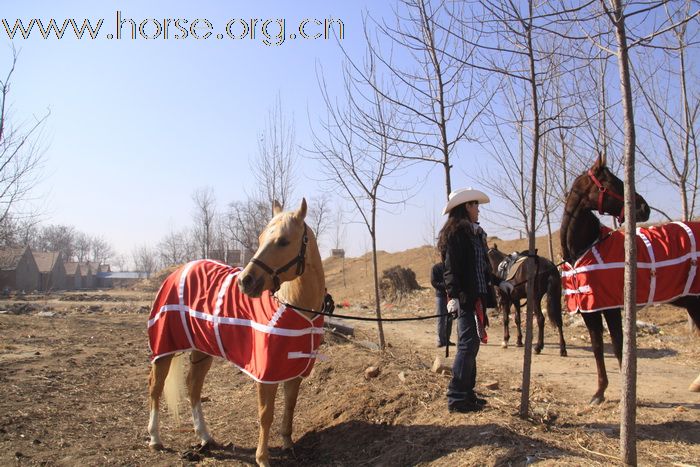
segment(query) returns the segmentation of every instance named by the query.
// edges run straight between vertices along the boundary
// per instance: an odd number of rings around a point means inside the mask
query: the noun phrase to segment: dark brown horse
[[[572,266],[601,236],[601,224],[597,216],[592,211],[596,210],[600,213],[612,215],[622,219],[624,210],[624,184],[608,168],[604,157],[600,157],[590,169],[575,179],[565,201],[564,213],[561,225],[560,236],[563,259]],[[620,308],[581,313],[589,331],[594,355],[596,360],[598,379],[598,388],[589,403],[598,404],[605,400],[604,395],[608,382],[604,360],[603,333],[603,316],[607,323],[613,346],[614,354],[621,365],[623,337]],[[670,303],[674,305],[686,308],[697,329],[700,329],[700,296],[683,296]],[[650,213],[650,207],[640,195],[636,193],[636,220],[642,222],[648,220]]]
[[[518,264],[513,265],[517,270],[507,276],[513,276],[507,280],[515,286],[510,296],[506,294],[497,287],[495,287],[498,307],[503,317],[504,335],[501,347],[507,348],[510,337],[509,328],[509,312],[512,304],[515,309],[515,319],[517,330],[517,347],[523,347],[521,324],[521,300],[527,299],[526,282],[528,277],[533,274],[535,281],[535,292],[536,296],[534,310],[538,325],[538,337],[534,350],[538,355],[544,347],[544,334],[545,320],[541,307],[541,301],[544,295],[547,294],[547,313],[551,323],[557,327],[559,334],[560,356],[567,356],[566,346],[562,327],[561,284],[560,276],[557,268],[552,262],[542,257],[537,256],[536,258],[529,258]],[[499,264],[508,256],[496,248],[490,248],[487,255],[492,269],[496,274]]]

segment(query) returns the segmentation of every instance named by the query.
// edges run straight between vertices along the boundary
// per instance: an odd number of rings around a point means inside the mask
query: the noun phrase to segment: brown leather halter
[[[299,254],[282,267],[274,270],[262,261],[254,257],[249,261],[258,266],[271,276],[273,283],[273,287],[272,294],[279,290],[281,284],[278,276],[288,270],[296,264],[297,267],[295,272],[297,276],[301,276],[305,270],[305,255],[308,242],[307,227],[305,223]]]
[[[606,214],[603,209],[603,205],[604,199],[606,194],[622,202],[623,204],[617,217],[617,218],[620,223],[624,222],[624,198],[620,195],[610,190],[602,184],[590,168],[587,173],[593,182],[597,187],[599,191],[598,198],[598,212],[602,215]]]

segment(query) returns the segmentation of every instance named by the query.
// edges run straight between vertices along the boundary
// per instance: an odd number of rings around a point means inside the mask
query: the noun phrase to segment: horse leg
[[[281,433],[283,441],[283,445],[284,449],[289,449],[293,448],[292,434],[293,428],[293,417],[302,377],[298,377],[284,383],[284,394],[285,402],[284,413],[282,423]]]
[[[188,394],[190,401],[195,433],[201,441],[201,447],[214,447],[216,444],[209,432],[204,416],[201,404],[201,396],[204,380],[212,364],[213,357],[198,351],[192,351],[190,355],[190,368],[187,377]]]
[[[503,339],[501,347],[506,349],[510,338],[509,329],[510,302],[505,299],[500,300],[500,306],[502,311],[503,319]]]
[[[604,310],[603,313],[605,317],[613,346],[614,353],[618,361],[619,367],[621,367],[622,357],[623,336],[622,323],[622,314],[620,309],[614,309],[610,310]]]
[[[515,315],[514,315],[517,331],[517,341],[516,343],[517,347],[523,347],[523,340],[521,324],[521,310],[520,299],[512,301],[515,309]]]
[[[545,318],[542,312],[540,301],[536,300],[534,305],[534,309],[535,315],[537,319],[538,329],[538,334],[537,343],[534,348],[535,353],[540,354],[544,346],[544,336]]]
[[[591,339],[592,348],[596,362],[598,379],[598,387],[596,392],[591,399],[589,404],[593,405],[602,403],[605,399],[604,394],[608,384],[608,380],[604,360],[603,331],[602,318],[600,312],[582,313],[582,315]]]
[[[169,355],[160,358],[152,363],[149,378],[149,404],[150,414],[148,428],[149,436],[150,434],[149,448],[153,450],[162,450],[163,446],[159,434],[159,415],[160,397],[162,394],[166,378],[169,371],[173,355]]]
[[[568,355],[566,347],[566,344],[563,332],[563,325],[558,324],[557,326],[559,337],[560,356],[565,357]]]
[[[688,312],[689,316],[692,321],[689,323],[691,332],[697,335],[700,335],[700,298],[696,298],[694,301],[693,306],[689,306],[686,308]],[[689,387],[689,391],[694,392],[700,392],[700,374],[692,383],[691,383]]]
[[[274,415],[274,405],[278,384],[257,383],[259,422],[260,426],[259,431],[259,439],[256,454],[256,461],[259,466],[269,467],[269,452],[268,448],[269,434]]]

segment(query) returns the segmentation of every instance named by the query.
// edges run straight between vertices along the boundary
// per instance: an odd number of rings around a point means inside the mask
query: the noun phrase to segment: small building
[[[96,286],[100,288],[113,288],[113,283],[109,275],[111,272],[111,268],[109,264],[98,264],[97,267],[95,276]]]
[[[0,249],[0,290],[14,290],[33,291],[38,289],[39,271],[36,262],[29,246],[14,248],[6,248]]]
[[[65,262],[64,266],[66,273],[66,282],[65,282],[67,290],[78,290],[83,288],[82,276],[81,269],[81,263],[75,262]]]
[[[226,264],[231,266],[238,267],[242,266],[241,262],[242,254],[241,250],[234,249],[232,250],[226,250]]]
[[[97,277],[101,280],[109,281],[112,285],[112,287],[119,288],[128,288],[132,287],[142,280],[147,278],[147,274],[144,272],[110,272],[98,272]]]
[[[345,254],[344,249],[332,249],[331,252],[331,257],[338,258],[344,258],[345,256]]]
[[[38,286],[40,291],[61,290],[66,288],[66,272],[61,252],[54,251],[52,252],[32,252],[35,261],[39,272]]]
[[[81,268],[81,272],[82,288],[87,289],[91,289],[95,288],[95,276],[94,278],[95,271],[93,271],[91,264],[94,264],[87,261],[80,263]]]

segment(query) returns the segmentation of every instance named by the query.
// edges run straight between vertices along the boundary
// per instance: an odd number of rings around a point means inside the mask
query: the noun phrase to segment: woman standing
[[[486,401],[477,397],[474,391],[477,370],[476,359],[481,341],[486,343],[485,318],[485,307],[490,285],[498,285],[504,293],[510,294],[513,285],[492,275],[487,258],[486,234],[478,224],[479,212],[479,205],[490,201],[486,194],[478,190],[467,188],[452,192],[442,214],[450,214],[439,234],[438,246],[445,268],[444,277],[447,294],[450,299],[447,306],[449,312],[457,315],[458,335],[457,349],[453,366],[453,375],[449,385],[447,394],[449,411],[465,413],[481,410]]]

